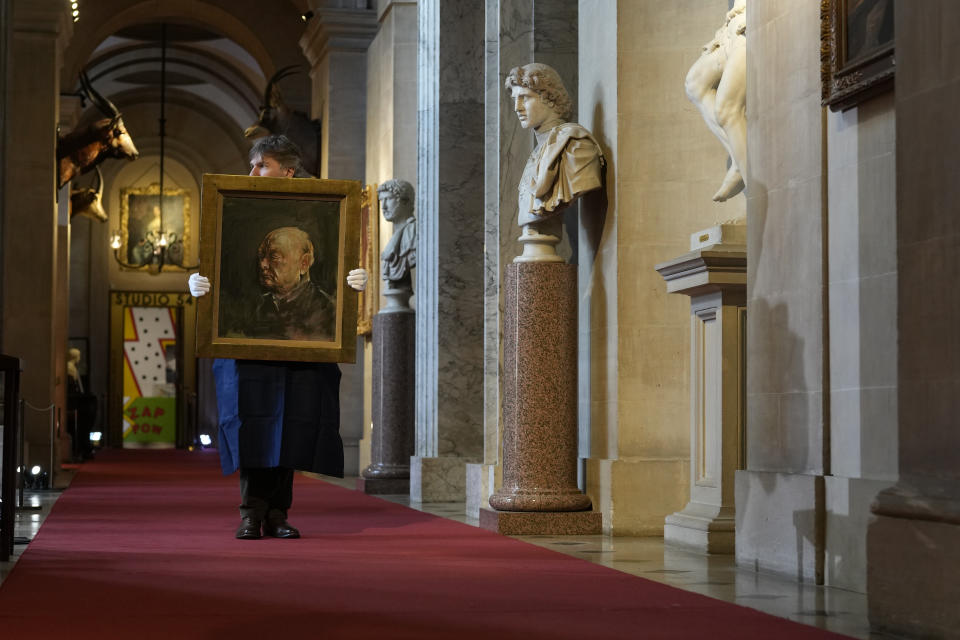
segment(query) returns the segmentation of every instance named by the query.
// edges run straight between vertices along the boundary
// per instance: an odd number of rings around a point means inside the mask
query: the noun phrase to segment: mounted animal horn
[[[104,188],[104,182],[101,170],[96,165],[95,169],[97,177],[96,198],[98,201],[102,201],[103,192]]]
[[[300,72],[300,67],[297,65],[291,65],[280,69],[269,79],[265,89],[263,104],[265,106],[276,106],[271,101],[271,95],[275,84],[281,79]]]
[[[104,210],[102,201],[104,182],[100,169],[96,166],[97,182],[97,187],[79,187],[71,190],[70,199],[71,203],[70,216],[71,220],[76,216],[81,216],[104,222],[109,218]]]
[[[106,115],[111,118],[116,118],[120,116],[120,112],[114,104],[94,89],[86,71],[80,73],[80,81],[84,92],[99,109]]]

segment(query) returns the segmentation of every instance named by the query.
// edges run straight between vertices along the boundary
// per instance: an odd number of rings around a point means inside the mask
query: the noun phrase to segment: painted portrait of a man
[[[298,227],[281,227],[268,232],[260,244],[257,255],[259,282],[264,291],[258,302],[250,329],[250,337],[307,340],[331,340],[334,335],[335,305],[333,298],[310,279],[310,270],[315,260],[315,250],[308,233]]]
[[[282,199],[227,197],[224,201],[224,219],[220,271],[221,288],[218,335],[229,338],[324,342],[335,341],[337,333],[337,288],[339,204],[335,202]]]

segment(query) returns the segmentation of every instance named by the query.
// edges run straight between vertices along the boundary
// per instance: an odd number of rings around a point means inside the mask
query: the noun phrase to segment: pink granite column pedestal
[[[592,534],[601,532],[601,514],[590,511],[592,501],[577,488],[577,278],[575,266],[557,262],[525,262],[508,265],[505,284],[504,386],[503,484],[489,500],[492,509],[484,508],[480,511],[480,527],[502,533],[539,535]]]
[[[371,446],[371,463],[357,480],[357,489],[368,494],[408,494],[410,484],[410,457],[414,454],[415,398],[414,354],[415,350],[415,312],[411,309],[376,313],[373,322],[373,364],[372,407],[373,428]]]

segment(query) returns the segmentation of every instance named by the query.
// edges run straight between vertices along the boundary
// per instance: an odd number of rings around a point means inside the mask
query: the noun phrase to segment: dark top
[[[250,334],[251,337],[262,338],[306,340],[333,340],[335,335],[335,300],[311,281],[307,281],[290,300],[279,300],[271,293],[264,294],[258,301]]]

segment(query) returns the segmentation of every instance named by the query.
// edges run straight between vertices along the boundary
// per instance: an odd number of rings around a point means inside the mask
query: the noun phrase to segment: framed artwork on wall
[[[834,111],[848,109],[868,98],[893,88],[895,63],[894,52],[894,0],[821,0],[821,56],[822,104]]]
[[[151,264],[158,259],[154,252],[163,237],[166,241],[165,264],[176,270],[192,263],[190,239],[190,197],[187,190],[176,188],[164,188],[162,220],[160,205],[160,185],[155,183],[145,187],[131,187],[120,190],[121,239],[120,255],[128,264],[139,267]]]
[[[360,220],[360,267],[366,269],[369,275],[365,290],[359,294],[358,325],[357,332],[361,335],[371,335],[373,316],[379,311],[379,257],[378,253],[379,241],[379,206],[377,184],[365,186],[362,194]]]
[[[359,182],[305,178],[274,178],[207,174],[203,175],[200,250],[201,273],[210,275],[211,293],[198,299],[197,356],[290,361],[355,362],[358,309],[357,293],[346,285],[346,273],[358,264],[360,248],[361,186]]]

